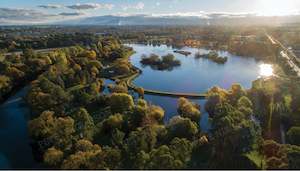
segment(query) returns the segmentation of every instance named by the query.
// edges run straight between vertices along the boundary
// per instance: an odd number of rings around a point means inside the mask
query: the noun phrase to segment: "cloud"
[[[256,16],[256,14],[254,13],[238,13],[220,12],[210,12],[200,11],[198,12],[180,12],[176,13],[160,14],[153,14],[149,16],[152,17],[196,17],[204,19],[208,19],[225,18],[240,18],[252,16]]]
[[[50,14],[46,14],[35,10],[28,9],[16,8],[0,8],[0,18],[5,19],[18,20],[27,19],[31,20],[42,19],[54,16]]]
[[[144,9],[144,5],[145,7],[144,3],[140,2],[136,3],[138,4],[132,5],[126,5],[121,8],[125,11],[129,9],[141,10]]]
[[[221,12],[213,12],[211,13],[207,13],[208,17],[211,18],[242,18],[251,16],[255,16],[258,14],[252,13],[237,13]]]
[[[78,3],[78,4],[66,6],[67,8],[77,10],[82,10],[97,9],[107,9],[111,10],[114,6],[113,4],[106,4],[94,3],[90,3],[82,4]]]
[[[31,9],[15,8],[0,8],[0,25],[22,24],[40,24],[51,23],[68,19],[73,19],[78,18],[82,16],[85,16],[81,13],[67,13],[53,14],[49,14],[39,11]]]
[[[85,13],[77,12],[72,12],[70,13],[64,12],[57,14],[63,16],[78,16],[85,15]]]
[[[53,4],[50,4],[46,5],[40,5],[37,7],[48,9],[54,9],[63,8],[63,5]]]

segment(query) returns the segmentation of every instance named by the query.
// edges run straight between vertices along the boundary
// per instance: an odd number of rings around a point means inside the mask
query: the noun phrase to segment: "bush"
[[[291,127],[287,133],[287,138],[289,143],[295,145],[300,145],[300,127],[292,127],[292,129]]]
[[[133,99],[132,96],[129,95],[124,93],[113,93],[111,96],[110,100],[110,104],[111,110],[113,113],[123,113],[127,111],[131,111],[133,109],[134,105]]]

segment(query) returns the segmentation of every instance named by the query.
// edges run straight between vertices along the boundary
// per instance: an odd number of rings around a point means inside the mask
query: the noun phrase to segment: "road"
[[[300,77],[300,69],[297,64],[296,65],[294,61],[299,61],[299,60],[293,52],[292,52],[287,48],[280,42],[270,35],[266,33],[266,35],[271,42],[271,43],[275,45],[279,45],[282,50],[280,53],[281,57],[286,58],[286,59],[288,62],[288,63],[292,69],[296,72],[298,77]]]
[[[33,50],[37,53],[47,53],[51,51],[62,49],[63,49],[68,47],[62,47],[58,48],[51,48],[43,49]],[[6,53],[5,52],[4,57],[7,56],[15,54],[18,55],[20,55],[24,52],[20,51],[15,51],[17,52],[12,52]],[[6,58],[0,58],[0,61],[2,61]]]
[[[281,57],[286,59],[286,60],[292,69],[296,72],[298,77],[300,77],[300,70],[299,66],[293,61],[297,61],[299,64],[299,59],[297,57],[292,51],[287,48],[280,42],[268,34],[266,32],[267,37],[268,37],[272,44],[277,45],[279,45],[281,49],[280,54]],[[281,122],[280,124],[281,144],[286,144],[286,138],[284,126]]]

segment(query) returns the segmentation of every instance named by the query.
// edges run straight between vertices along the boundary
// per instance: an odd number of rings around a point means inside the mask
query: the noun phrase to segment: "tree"
[[[103,127],[105,130],[112,131],[114,129],[121,129],[124,121],[123,118],[124,117],[120,114],[113,114],[115,115],[110,115],[107,119],[103,121]]]
[[[2,100],[3,95],[4,95],[10,91],[11,91],[12,87],[11,79],[8,77],[4,75],[0,75],[0,100]]]
[[[66,54],[63,52],[59,52],[55,57],[55,66],[59,71],[63,71],[67,69],[68,67],[67,68],[68,60]]]
[[[54,147],[58,149],[64,149],[69,148],[72,143],[73,133],[75,132],[74,125],[74,120],[70,117],[56,117],[54,116],[54,112],[48,111],[44,111],[38,118],[34,119],[29,122],[29,131],[31,135],[35,138],[40,139],[45,139],[47,138]]]
[[[96,52],[93,50],[87,50],[83,52],[82,56],[85,57],[86,57],[92,60],[95,60],[97,56]]]
[[[123,129],[124,121],[123,115],[119,114],[113,114],[115,115],[111,115],[106,119],[105,119],[100,123],[97,125],[98,129],[97,134],[93,137],[95,137],[95,141],[99,144],[113,146],[121,146],[123,142],[124,134],[121,130]]]
[[[34,110],[34,112],[40,113],[46,110],[50,110],[55,112],[57,114],[63,114],[68,104],[71,100],[71,96],[68,92],[64,90],[64,88],[54,83],[42,75],[38,80],[34,82],[30,91],[27,97],[27,100],[30,105]]]
[[[286,145],[287,151],[287,156],[289,169],[299,169],[300,167],[300,148],[299,146],[291,145]]]
[[[161,122],[163,118],[165,113],[164,112],[164,111],[161,107],[153,105],[150,105],[148,108],[147,117],[153,118],[155,121],[160,122]]]
[[[245,117],[250,118],[250,117],[253,113],[253,109],[252,111],[253,106],[252,102],[245,96],[243,96],[238,100],[237,105],[238,110],[242,112],[243,114],[244,112]]]
[[[77,141],[75,145],[75,149],[77,152],[80,151],[84,152],[95,151],[101,151],[101,147],[99,145],[95,144],[95,145],[90,142],[89,140],[82,139],[78,141]]]
[[[127,140],[127,148],[128,152],[134,155],[140,151],[149,152],[153,149],[156,144],[157,140],[157,133],[153,127],[149,126],[148,126],[144,128],[140,128],[136,131],[131,132]]]
[[[59,150],[54,147],[49,148],[46,152],[45,152],[43,157],[46,164],[55,168],[58,168],[58,165],[59,167],[63,159],[64,155],[64,153],[60,150]]]
[[[110,104],[111,110],[113,113],[123,113],[127,111],[131,111],[133,109],[134,105],[133,99],[132,96],[129,95],[124,93],[113,93],[111,96],[110,100]]]
[[[176,117],[171,118],[167,126],[168,133],[169,139],[173,139],[174,137],[183,138],[192,139],[198,132],[197,124],[193,122],[188,118],[183,118],[179,116],[174,116]]]
[[[85,106],[92,103],[94,98],[95,98],[95,94],[92,94],[88,92],[84,89],[76,89],[72,91],[73,96],[74,98],[73,102],[78,105],[83,105]],[[83,85],[79,85],[75,87],[81,86]]]
[[[189,163],[189,167],[190,167],[193,169],[205,169],[209,168],[209,162],[211,159],[213,153],[212,152],[212,147],[210,142],[209,144],[209,141],[206,136],[201,136],[203,137],[199,138],[193,142],[191,157],[191,159]]]
[[[63,161],[62,166],[61,168],[64,169],[88,169],[88,165],[87,161],[90,156],[90,155],[87,154],[89,153],[82,152],[80,151],[74,154],[72,154],[67,158]]]
[[[180,169],[183,167],[183,163],[179,160],[173,157],[172,152],[168,146],[164,145],[163,145],[156,149],[154,149],[152,150],[149,155],[150,155],[150,159],[148,164],[147,165],[147,169]]]
[[[169,146],[170,149],[172,153],[173,157],[179,160],[183,163],[184,167],[185,168],[186,168],[186,164],[190,161],[191,157],[192,147],[192,143],[188,140],[184,138],[179,138],[175,137],[171,142]]]
[[[100,169],[111,169],[111,170],[120,168],[121,164],[121,152],[118,148],[104,147],[101,153],[99,153],[95,156],[96,157],[91,159],[95,165],[97,167],[91,167],[89,168]]]
[[[138,99],[137,104],[137,106],[144,107],[142,108],[147,108],[148,106],[147,101],[142,99]]]
[[[288,167],[288,162],[286,157],[287,157],[286,153],[285,146],[282,145],[272,140],[267,140],[263,142],[262,147],[262,151],[266,158],[267,169],[287,169]]]
[[[236,105],[238,100],[243,96],[247,95],[246,94],[246,93],[240,84],[233,84],[231,87],[230,91],[229,89],[229,97],[228,95],[229,100],[232,105]]]
[[[168,54],[164,56],[162,56],[162,62],[165,63],[171,63],[175,60],[175,56],[172,54]]]
[[[8,67],[6,73],[7,71],[7,76],[9,76],[9,77],[14,79],[12,80],[18,81],[23,80],[26,74],[24,73],[26,72],[24,72],[19,69],[15,67]]]
[[[86,140],[80,140],[76,143],[75,148],[75,152],[67,157],[63,162],[61,168],[64,169],[97,169],[98,161],[94,159],[102,152],[102,151],[101,147],[97,145],[93,145],[90,141]]]
[[[300,105],[299,107],[300,101],[300,90],[299,86],[295,86],[294,88],[293,86],[293,91],[291,92],[294,92],[290,95],[292,95],[291,108],[292,112],[298,114],[300,114]],[[298,85],[298,83],[295,84]]]
[[[147,169],[147,163],[149,163],[150,158],[149,153],[143,152],[145,151],[142,151],[138,152],[137,156],[133,162],[135,163],[133,163],[131,168],[136,169],[143,170]]]
[[[138,87],[137,89],[136,87],[136,92],[138,93],[139,97],[144,98],[144,89],[142,87]]]
[[[249,98],[245,97],[247,96],[243,96],[238,100],[237,105],[238,108],[244,107],[252,109],[253,105]]]
[[[44,111],[39,117],[29,121],[29,131],[31,135],[32,136],[36,138],[45,138],[50,136],[54,134],[54,132],[56,125],[54,116],[54,112],[50,111]]]
[[[114,84],[110,84],[109,83],[108,88],[111,93],[128,93],[128,89],[127,86],[120,84],[112,85]]]
[[[146,101],[141,99],[139,99],[136,106],[135,106],[131,115],[129,115],[129,119],[131,124],[131,127],[135,128],[137,127],[144,126],[142,125],[144,120],[144,119],[147,115],[148,109],[148,105]]]
[[[33,49],[29,48],[31,49],[26,48],[28,49],[24,49],[23,52],[23,56],[24,54],[25,58],[30,59],[31,58],[35,58],[36,56],[36,54]]]
[[[216,167],[221,168],[231,168],[240,167],[239,163],[235,162],[239,159],[244,160],[243,154],[248,153],[255,149],[258,145],[258,141],[261,137],[261,133],[260,126],[255,123],[254,121],[249,118],[245,117],[245,114],[230,105],[231,104],[226,103],[222,104],[222,103],[216,106],[216,112],[212,122],[213,131],[212,129],[212,146],[214,153],[214,158],[220,162],[215,163]]]
[[[205,110],[209,113],[210,117],[214,117],[214,115],[216,111],[216,106],[221,103],[225,101],[228,95],[227,91],[222,89],[218,87],[214,87],[210,89],[207,94],[207,101],[205,105]]]
[[[117,74],[121,75],[125,75],[129,73],[130,73],[131,69],[130,70],[129,64],[121,61],[118,65],[114,66],[114,70]]]
[[[201,114],[199,110],[200,107],[198,105],[191,102],[184,98],[180,98],[178,101],[177,110],[179,114],[183,117],[186,117],[197,123],[201,120],[200,119]]]
[[[291,127],[287,133],[287,139],[290,144],[295,145],[300,145],[300,127],[292,127],[292,129]]]
[[[96,60],[91,60],[90,62],[89,60],[89,65],[93,67],[96,67],[98,69],[102,69],[103,67],[102,63],[100,61]]]
[[[74,113],[73,117],[75,122],[75,126],[76,134],[79,135],[80,138],[84,138],[90,140],[92,140],[95,132],[94,127],[95,127],[93,119],[89,114],[85,108],[79,108],[79,110],[78,111]]]
[[[62,149],[66,149],[70,148],[72,144],[73,134],[74,132],[75,134],[74,124],[74,120],[70,117],[60,117],[58,118],[57,118],[53,135],[52,134],[51,138],[53,141],[55,147]]]

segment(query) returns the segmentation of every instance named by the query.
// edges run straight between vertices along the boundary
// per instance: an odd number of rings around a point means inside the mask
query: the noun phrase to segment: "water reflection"
[[[179,50],[189,51],[193,54],[186,56],[180,54],[174,53],[172,48],[164,45],[155,47],[144,45],[132,44],[130,45],[136,52],[130,59],[131,63],[143,71],[141,75],[134,80],[134,84],[148,89],[172,92],[193,93],[201,93],[206,91],[216,85],[226,89],[230,88],[233,83],[240,83],[245,88],[251,88],[252,81],[257,79],[260,75],[259,71],[261,63],[253,58],[245,58],[233,55],[225,51],[218,51],[219,55],[228,57],[228,62],[223,65],[216,64],[215,62],[209,60],[199,59],[198,60],[194,58],[195,53],[199,52],[202,53],[208,53],[209,51],[205,49],[201,49],[185,47]],[[142,54],[149,55],[153,53],[160,56],[165,55],[169,53],[173,54],[175,58],[181,60],[181,66],[178,67],[170,72],[155,70],[149,67],[143,67],[140,62]]]
[[[261,77],[269,77],[273,75],[274,75],[273,72],[273,68],[271,64],[262,64],[258,67],[260,67],[260,72],[259,73]]]

